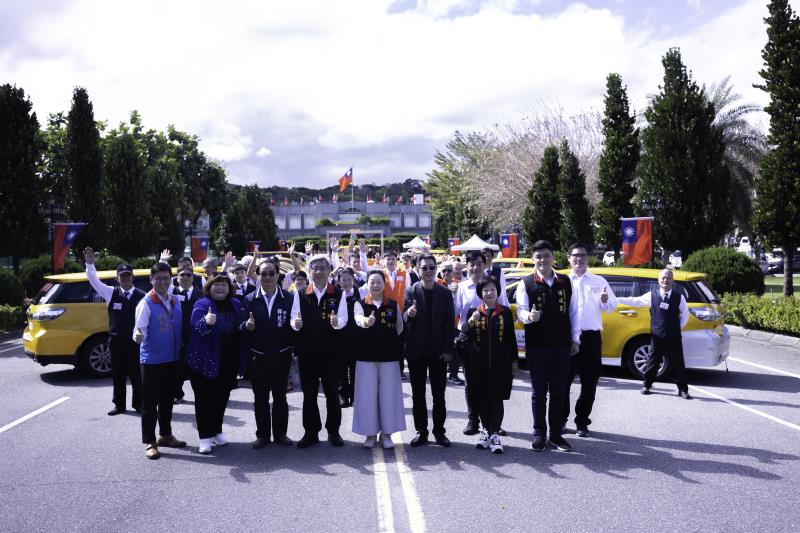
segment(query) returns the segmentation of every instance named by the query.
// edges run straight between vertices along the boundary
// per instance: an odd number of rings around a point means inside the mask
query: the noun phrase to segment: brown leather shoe
[[[160,458],[160,455],[156,443],[149,443],[145,445],[145,453],[147,458],[152,460]]]
[[[160,436],[157,441],[157,445],[166,447],[175,448],[180,448],[185,447],[187,443],[184,441],[179,440],[174,437],[174,435],[170,435],[168,436]]]

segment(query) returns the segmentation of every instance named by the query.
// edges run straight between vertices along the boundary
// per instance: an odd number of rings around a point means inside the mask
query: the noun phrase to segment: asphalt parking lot
[[[481,530],[528,531],[798,531],[800,520],[800,351],[734,336],[728,367],[689,371],[691,402],[678,398],[673,383],[657,383],[651,396],[638,395],[639,384],[619,369],[606,367],[600,382],[590,439],[567,434],[574,451],[535,453],[530,448],[531,424],[529,377],[525,370],[516,377],[511,399],[506,404],[504,455],[494,455],[474,448],[475,438],[460,433],[466,418],[462,387],[448,386],[448,434],[454,446],[409,448],[412,436],[410,385],[405,384],[408,431],[395,435],[395,450],[362,449],[361,438],[350,432],[352,409],[344,410],[342,432],[347,446],[335,449],[325,442],[304,450],[272,445],[257,451],[250,448],[255,429],[250,389],[235,389],[226,415],[225,432],[234,442],[206,457],[198,454],[191,389],[187,382],[187,402],[175,407],[173,433],[190,443],[184,450],[162,449],[162,459],[149,462],[144,456],[136,413],[111,417],[111,380],[87,378],[66,366],[39,367],[25,356],[17,339],[0,342],[0,531],[258,530],[263,531],[458,531]],[[301,436],[300,393],[290,394],[289,435],[296,440]]]

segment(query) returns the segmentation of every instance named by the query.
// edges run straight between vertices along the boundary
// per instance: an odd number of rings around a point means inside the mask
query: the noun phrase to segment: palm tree
[[[740,104],[741,95],[733,92],[733,87],[729,85],[730,75],[720,82],[704,89],[705,98],[714,106],[716,114],[714,125],[721,129],[725,145],[724,161],[730,173],[731,179],[731,192],[735,197],[733,219],[739,230],[748,234],[752,234],[751,218],[755,196],[755,177],[760,162],[766,152],[765,134],[748,122],[747,116],[753,113],[761,112],[762,108],[756,104]]]

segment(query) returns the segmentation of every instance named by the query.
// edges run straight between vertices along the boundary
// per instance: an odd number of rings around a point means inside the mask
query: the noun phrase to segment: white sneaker
[[[383,449],[390,449],[394,448],[394,445],[390,434],[381,433],[380,439],[381,445]]]
[[[204,439],[199,439],[198,453],[203,454],[207,454],[211,453],[212,447],[212,438],[206,438]]]
[[[214,437],[212,439],[213,444],[220,446],[224,446],[229,444],[230,442],[225,436],[223,433],[219,433]]]
[[[481,430],[479,438],[475,448],[482,449],[489,449],[489,438],[488,434],[485,430]]]
[[[377,437],[374,435],[370,435],[372,436],[367,436],[364,441],[363,446],[365,448],[374,448],[377,442]]]
[[[503,454],[503,448],[497,433],[491,435],[489,442],[489,446],[491,453],[496,454]]]

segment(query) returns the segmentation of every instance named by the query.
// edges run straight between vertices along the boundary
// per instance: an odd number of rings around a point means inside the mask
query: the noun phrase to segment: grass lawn
[[[782,296],[784,279],[782,276],[767,275],[764,277],[765,289],[764,296],[772,298]],[[800,293],[800,275],[796,274],[793,277],[793,283],[795,294]]]

